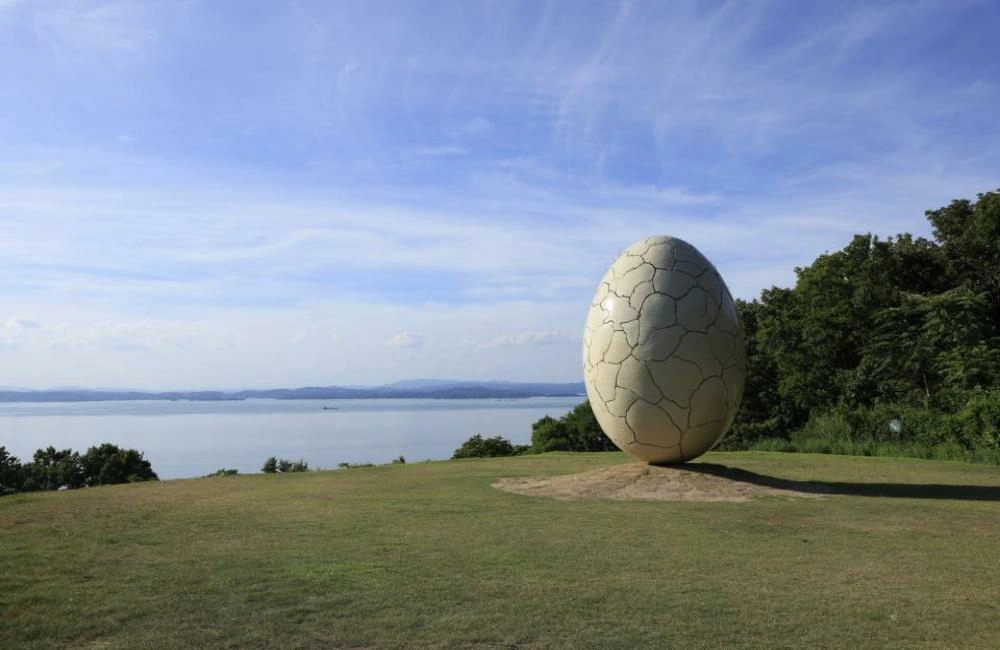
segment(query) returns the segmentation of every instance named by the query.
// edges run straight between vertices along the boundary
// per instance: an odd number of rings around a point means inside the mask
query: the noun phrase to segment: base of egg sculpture
[[[745,344],[731,294],[714,266],[693,245],[674,237],[660,236],[638,241],[621,254],[605,274],[592,301],[584,332],[584,370],[587,393],[596,418],[607,435],[621,449],[653,464],[681,463],[700,456],[719,442],[733,421],[742,395],[746,373]]]

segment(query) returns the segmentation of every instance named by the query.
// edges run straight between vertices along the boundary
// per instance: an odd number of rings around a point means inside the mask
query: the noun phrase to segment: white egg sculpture
[[[732,296],[717,270],[694,246],[678,238],[657,235],[634,243],[617,258],[600,282],[589,310],[583,337],[584,372],[587,393],[596,418],[608,437],[621,449],[645,461],[656,464],[682,463],[702,455],[720,441],[735,417],[742,394],[746,372],[745,343]]]

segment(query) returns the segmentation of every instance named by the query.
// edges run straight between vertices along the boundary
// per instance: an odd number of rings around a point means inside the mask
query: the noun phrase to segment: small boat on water
[[[322,409],[323,410],[338,410],[338,407],[323,406]]]

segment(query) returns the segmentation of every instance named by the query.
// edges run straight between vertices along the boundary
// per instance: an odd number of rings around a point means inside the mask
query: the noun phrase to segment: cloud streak
[[[1000,127],[989,109],[1000,101],[1000,15],[992,5],[974,2],[854,3],[808,7],[800,3],[598,2],[582,11],[575,3],[426,5],[269,3],[241,22],[229,7],[200,3],[15,3],[0,9],[0,302],[33,328],[0,319],[0,363],[22,374],[10,383],[188,386],[192,376],[218,387],[258,376],[263,384],[388,381],[416,374],[454,377],[564,380],[579,376],[577,333],[596,281],[623,248],[650,234],[673,234],[691,241],[716,263],[735,295],[750,299],[764,287],[794,282],[792,269],[846,243],[854,232],[929,234],[922,211],[996,187],[1000,173]],[[240,24],[220,43],[218,30]]]

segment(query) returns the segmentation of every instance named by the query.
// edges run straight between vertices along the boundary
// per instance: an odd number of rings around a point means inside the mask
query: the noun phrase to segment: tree
[[[263,473],[278,473],[301,472],[308,471],[309,467],[307,462],[302,459],[298,461],[293,461],[281,458],[277,458],[272,456],[266,460],[262,468]]]
[[[577,406],[559,420],[545,416],[532,425],[532,450],[538,453],[553,451],[608,451],[616,448],[601,428],[587,400]]]
[[[746,345],[747,377],[739,410],[730,430],[722,442],[722,449],[738,449],[747,447],[755,440],[766,437],[781,437],[787,433],[788,410],[784,406],[778,391],[778,372],[774,358],[767,347],[760,342],[759,323],[765,306],[757,300],[749,302],[737,299],[735,305],[743,329]]]
[[[105,485],[154,480],[158,480],[158,476],[152,469],[150,462],[145,459],[143,453],[133,449],[124,449],[109,443],[105,443],[98,446],[89,448],[81,459],[84,470],[87,485]]]
[[[974,293],[986,292],[990,295],[992,321],[996,324],[1000,315],[1000,190],[978,194],[978,200],[974,203],[964,199],[952,201],[948,206],[926,212],[926,216],[932,225],[935,238],[939,241],[950,271],[956,282],[970,287]]]
[[[70,449],[56,450],[52,445],[44,449],[40,449],[36,451],[31,462],[24,466],[24,478],[23,487],[25,491],[54,490],[62,488],[77,488],[86,486],[86,472],[78,453]]]
[[[5,447],[0,446],[0,496],[8,491],[12,492],[16,492],[21,489],[23,481],[23,471],[22,466],[19,460],[8,452]]]

